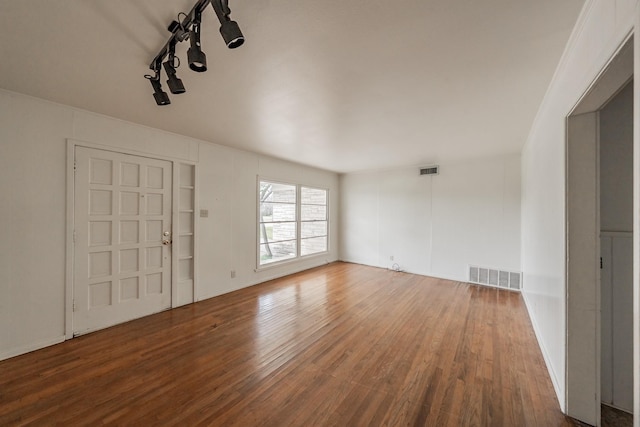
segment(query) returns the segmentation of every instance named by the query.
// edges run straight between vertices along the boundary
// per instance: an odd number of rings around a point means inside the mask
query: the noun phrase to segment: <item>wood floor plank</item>
[[[325,425],[374,426],[570,426],[575,424],[561,414],[520,294],[347,263],[335,263],[86,335],[48,348],[0,362],[0,426],[39,425],[158,425],[321,426]]]

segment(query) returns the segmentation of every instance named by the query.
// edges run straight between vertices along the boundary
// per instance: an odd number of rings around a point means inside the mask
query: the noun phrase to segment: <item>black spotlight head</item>
[[[163,64],[168,77],[167,84],[172,94],[181,94],[187,92],[181,80],[176,75],[176,70],[170,60]]]
[[[188,61],[190,69],[197,72],[205,72],[207,69],[206,54],[201,50],[200,31],[200,23],[197,19],[193,26],[193,28],[190,34],[190,47],[187,53]]]
[[[158,92],[154,93],[154,98],[157,104],[157,105],[161,106],[168,105],[171,103],[169,98],[166,92],[162,91],[163,92]]]
[[[151,83],[154,90],[154,98],[158,106],[168,105],[171,103],[167,93],[163,91],[158,76],[155,78],[151,78],[149,79]]]
[[[183,83],[181,79],[180,79],[174,75],[167,80],[167,84],[172,94],[181,94],[186,92],[186,90]]]
[[[220,32],[228,48],[233,49],[241,46],[244,42],[244,37],[236,21],[226,21],[221,23]]]
[[[206,53],[202,52],[199,46],[191,46],[187,52],[188,61],[190,69],[197,72],[205,72],[207,69]]]

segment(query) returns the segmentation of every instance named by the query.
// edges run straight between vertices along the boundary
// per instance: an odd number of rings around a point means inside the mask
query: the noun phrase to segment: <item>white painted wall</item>
[[[123,149],[154,156],[197,163],[197,208],[209,209],[209,218],[198,218],[196,242],[197,280],[196,299],[200,300],[325,263],[337,259],[338,175],[246,152],[211,144],[13,93],[0,91],[0,217],[2,238],[0,242],[0,360],[65,340],[65,284],[67,139],[99,144],[114,150]],[[258,175],[270,178],[329,189],[331,210],[330,250],[328,254],[256,272],[256,180]],[[231,270],[236,270],[236,278],[231,279]]]
[[[506,155],[464,162],[440,165],[440,174],[433,176],[419,176],[419,167],[341,175],[341,237],[340,258],[347,261],[388,268],[396,262],[403,271],[455,280],[467,281],[468,264],[520,271],[520,163],[518,155]]]
[[[528,309],[562,408],[566,410],[566,340],[565,229],[565,119],[633,28],[635,17],[637,0],[593,0],[587,2],[540,109],[522,154],[522,265],[524,276],[524,294]]]
[[[199,150],[199,209],[209,209],[209,218],[200,218],[198,246],[199,261],[196,299],[200,300],[333,261],[338,260],[338,209],[339,205],[338,174],[331,173],[247,152],[211,144],[201,144]],[[269,266],[256,271],[257,207],[257,176],[275,181],[295,183],[329,190],[330,226],[329,242],[330,250],[328,254],[316,256],[278,266]],[[236,272],[236,278],[231,278],[231,269]]]

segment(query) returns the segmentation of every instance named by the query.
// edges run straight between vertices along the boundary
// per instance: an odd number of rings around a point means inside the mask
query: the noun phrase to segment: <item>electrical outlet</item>
[[[200,212],[200,217],[203,218],[207,218],[209,214],[209,211],[206,209],[201,209]]]
[[[236,276],[236,272],[235,270],[231,270],[231,278],[235,278]]]
[[[390,261],[394,261],[394,257],[392,254],[390,257]]]

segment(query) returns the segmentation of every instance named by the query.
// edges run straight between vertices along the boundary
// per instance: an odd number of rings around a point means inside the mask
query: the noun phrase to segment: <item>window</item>
[[[297,189],[295,185],[288,185],[261,181],[259,192],[259,230],[260,240],[259,265],[263,265],[297,257]]]
[[[301,233],[300,242],[301,256],[309,255],[327,251],[327,245],[328,224],[327,217],[327,190],[302,187],[300,188],[301,212]]]
[[[259,204],[258,232],[259,236],[259,266],[328,251],[328,227],[327,190],[266,181],[260,181],[258,194]]]

